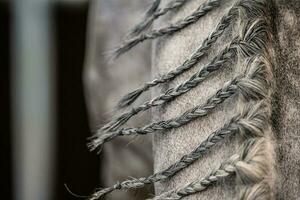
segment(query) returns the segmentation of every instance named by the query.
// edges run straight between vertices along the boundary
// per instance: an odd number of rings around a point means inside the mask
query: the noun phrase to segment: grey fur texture
[[[218,124],[223,124],[224,119],[227,119],[236,111],[232,108],[237,105],[241,106],[247,103],[249,99],[245,93],[246,98],[242,98],[241,102],[235,102],[233,97],[229,99],[233,101],[224,102],[220,109],[216,109],[205,118],[198,120],[187,125],[183,128],[176,130],[168,131],[161,135],[156,134],[154,137],[155,151],[155,161],[156,171],[159,171],[171,162],[172,163],[188,151],[212,129]],[[182,185],[187,185],[198,176],[204,176],[214,166],[218,165],[219,160],[231,154],[234,149],[234,141],[230,141],[231,145],[227,142],[220,150],[212,150],[213,153],[203,157],[203,160],[199,160],[192,165],[187,169],[179,173],[167,181],[156,184],[156,192],[157,196],[161,193],[178,188]],[[205,34],[198,37],[193,35],[187,30],[180,36],[166,39],[157,44],[156,49],[156,57],[154,58],[155,68],[162,72],[169,70],[165,63],[171,64],[179,62],[191,51],[187,49],[179,50],[185,45],[193,47],[192,41],[204,38]],[[216,78],[212,78],[204,83],[201,88],[196,89],[190,93],[177,99],[162,109],[154,112],[158,119],[168,118],[182,112],[185,109],[205,100],[205,98],[220,86],[229,76],[229,71],[222,73],[222,77]],[[236,199],[236,194],[231,186],[236,184],[228,184],[229,180],[222,180],[218,183],[214,184],[209,190],[205,191],[202,194],[189,196],[185,199]],[[244,194],[241,193],[239,198],[244,199],[258,198],[265,199],[273,199],[272,193],[274,193],[273,180],[264,180],[258,183],[249,185],[241,190]],[[268,80],[261,83],[268,87],[262,88],[268,94],[262,98],[270,99],[269,90],[270,81],[268,76]],[[170,86],[175,85],[187,76],[193,73],[189,72],[177,80],[173,81]],[[202,28],[203,25],[200,21],[193,29],[193,33]],[[222,49],[224,44],[228,41],[223,38],[222,45],[216,44],[217,49]],[[179,39],[185,41],[177,48],[171,44],[178,43]],[[168,59],[167,55],[177,59],[176,61]],[[262,8],[267,15],[268,6]],[[212,59],[212,55],[208,57],[204,62]],[[270,72],[270,66],[264,69]],[[268,41],[264,41],[268,43],[268,49],[271,48]],[[188,34],[188,37],[183,37],[184,34]],[[275,172],[272,167],[269,171]],[[218,21],[216,17],[212,20]],[[215,12],[214,16],[219,16]],[[206,20],[206,25],[210,23]],[[187,10],[185,14],[189,14]],[[182,16],[179,12],[179,17]],[[242,54],[245,52],[238,52]],[[266,59],[268,60],[268,54]]]
[[[282,200],[293,199],[299,199],[300,195],[300,136],[300,89],[300,50],[299,46],[300,42],[300,1],[296,0],[274,0],[274,7],[272,10],[272,14],[274,17],[273,25],[275,37],[273,43],[275,46],[275,53],[274,57],[276,61],[275,70],[275,78],[276,82],[275,91],[275,95],[273,99],[273,125],[275,133],[277,145],[276,153],[277,157],[277,161],[278,181],[276,185],[277,192],[276,199]]]
[[[236,172],[240,182],[240,185],[245,185],[240,192],[240,199],[250,199],[254,196],[266,200],[272,199],[274,195],[274,188],[272,188],[274,179],[269,178],[271,171],[273,174],[274,166],[274,149],[271,138],[273,136],[267,133],[270,126],[270,103],[269,98],[272,92],[272,88],[270,83],[272,79],[272,71],[271,66],[267,59],[262,57],[258,57],[241,69],[252,71],[258,71],[257,66],[259,66],[263,79],[257,79],[261,84],[266,85],[265,90],[266,95],[263,97],[266,109],[262,109],[261,102],[256,103],[256,109],[252,110],[252,114],[264,113],[262,118],[242,122],[243,126],[240,127],[247,127],[248,135],[250,132],[252,137],[263,137],[271,144],[266,146],[256,147],[252,149],[248,146],[247,152],[256,152],[248,155],[241,156],[242,158],[247,157],[251,158],[256,162],[243,163],[245,162],[239,162],[234,166],[235,170],[230,172],[222,168],[216,171],[199,181],[193,182],[181,189],[165,193],[154,198],[155,199],[179,199],[204,190],[213,183],[222,178]],[[245,102],[245,107],[254,105],[248,102],[250,99],[243,96],[242,100]],[[262,156],[254,159],[254,154]],[[241,155],[245,154],[245,151],[243,151]],[[241,133],[245,131],[240,131]]]

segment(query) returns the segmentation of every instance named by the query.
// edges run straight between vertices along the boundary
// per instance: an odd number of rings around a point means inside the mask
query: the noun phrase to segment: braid
[[[133,47],[142,42],[149,39],[155,39],[162,36],[167,35],[171,35],[179,31],[196,22],[202,17],[208,13],[215,8],[219,7],[220,3],[221,0],[207,0],[204,4],[200,5],[191,15],[167,27],[156,30],[151,31],[147,33],[143,33],[128,40],[127,40],[122,44],[114,51],[114,56],[112,56],[116,58],[118,57],[122,54],[129,50]]]
[[[141,128],[124,128],[117,130],[113,132],[101,132],[93,136],[92,141],[89,145],[92,151],[104,143],[109,141],[118,136],[127,135],[134,135],[138,134],[142,135],[154,132],[160,130],[165,130],[180,127],[200,117],[206,116],[209,112],[213,110],[216,106],[224,102],[224,101],[238,92],[246,98],[251,99],[260,99],[266,96],[265,84],[258,80],[264,80],[266,75],[264,69],[264,65],[259,65],[251,66],[252,60],[248,59],[246,63],[247,66],[250,65],[248,72],[243,76],[238,76],[236,77],[222,88],[219,90],[202,105],[199,105],[187,111],[181,115],[172,119],[155,122]]]
[[[141,87],[130,93],[126,95],[119,101],[118,105],[119,109],[127,106],[133,103],[142,93],[159,84],[161,84],[169,81],[173,79],[187,70],[188,70],[198,63],[203,56],[207,54],[208,51],[211,47],[224,32],[229,25],[230,25],[237,14],[237,7],[233,7],[228,13],[228,14],[223,17],[220,22],[212,33],[205,39],[197,50],[193,53],[189,59],[188,59],[182,64],[175,69],[165,74],[160,77],[155,79],[150,82],[146,83]]]
[[[273,195],[271,182],[268,177],[272,172],[274,161],[272,140],[269,133],[270,127],[271,106],[269,99],[272,92],[272,69],[268,59],[267,48],[268,37],[267,22],[262,16],[266,14],[267,0],[242,0],[231,8],[228,14],[224,16],[214,32],[203,42],[201,47],[187,60],[177,68],[159,78],[147,83],[139,89],[125,96],[120,102],[119,107],[124,107],[129,105],[145,91],[161,83],[167,82],[194,66],[224,32],[238,14],[244,17],[246,23],[242,25],[240,34],[209,63],[183,83],[169,90],[163,94],[122,115],[106,125],[93,137],[89,147],[93,150],[118,136],[131,135],[142,135],[152,133],[158,130],[164,131],[170,129],[180,127],[196,119],[207,115],[217,106],[234,95],[238,94],[243,105],[243,110],[226,123],[219,129],[212,133],[192,151],[164,170],[143,178],[127,180],[97,191],[89,198],[93,200],[97,199],[115,190],[139,188],[149,184],[168,179],[180,171],[188,167],[218,143],[232,135],[239,134],[246,140],[241,150],[226,161],[222,163],[220,167],[203,178],[190,183],[184,187],[164,193],[154,198],[154,200],[167,199],[179,199],[203,191],[216,182],[229,176],[236,175],[237,179],[241,186],[238,198],[242,200],[272,199]],[[188,110],[179,116],[166,120],[155,122],[142,127],[134,128],[119,128],[133,116],[152,107],[161,105],[172,100],[197,86],[212,73],[216,71],[238,55],[246,61],[241,65],[236,65],[243,70],[241,74],[236,76],[204,103]],[[221,0],[209,0],[202,5],[190,16],[168,27],[135,36],[124,43],[116,52],[116,57],[144,40],[153,39],[165,35],[170,35],[182,29],[195,22],[214,8],[219,6]],[[163,9],[158,9],[161,0],[155,0],[145,16],[146,20],[136,26],[131,35],[139,34],[147,28],[157,18],[176,8],[182,7],[186,1],[180,0],[174,0]]]
[[[180,8],[186,3],[190,0],[173,0],[167,4],[167,6],[161,9],[158,9],[161,0],[154,0],[153,4],[152,5],[146,13],[146,14],[143,20],[133,28],[133,30],[128,35],[132,37],[138,35],[150,26],[151,26],[154,21],[161,16],[162,16],[173,10]]]
[[[251,181],[252,183],[256,183],[256,187],[252,188],[256,191],[260,191],[260,194],[264,194],[265,197],[269,196],[269,193],[267,193],[267,187],[263,187],[264,182],[263,179],[267,176],[268,170],[271,168],[267,165],[266,157],[267,159],[269,154],[267,146],[269,145],[269,141],[264,138],[253,138],[247,140],[244,144],[240,154],[236,154],[234,155],[220,166],[217,170],[212,171],[209,175],[199,180],[197,180],[180,189],[170,191],[153,198],[152,200],[162,200],[167,199],[178,200],[182,198],[193,194],[198,193],[206,189],[211,185],[216,182],[229,176],[235,174],[245,180]],[[249,191],[243,190],[241,195],[242,199],[248,200],[250,198],[246,197]],[[250,192],[253,198],[254,195],[255,194]],[[263,198],[263,200],[269,199],[271,198]],[[258,197],[262,200],[261,196]],[[249,171],[250,168],[253,171]],[[251,173],[254,171],[255,173]]]
[[[238,115],[234,117],[221,128],[212,133],[196,148],[192,152],[188,154],[183,156],[181,159],[164,170],[145,178],[141,178],[123,181],[123,182],[115,184],[114,186],[97,191],[94,196],[98,198],[102,196],[111,192],[116,189],[130,189],[139,188],[152,183],[165,180],[173,176],[178,172],[188,167],[202,156],[218,143],[231,135],[235,134],[239,134],[245,137],[259,136],[263,136],[263,130],[266,122],[269,116],[266,107],[265,103],[263,101],[256,105],[246,106],[242,112]]]
[[[177,97],[189,91],[197,86],[202,82],[214,72],[218,70],[225,65],[229,61],[233,60],[236,55],[237,51],[243,51],[245,56],[247,55],[249,57],[255,53],[259,52],[264,50],[266,45],[261,38],[266,38],[266,32],[265,28],[263,21],[259,20],[251,24],[244,25],[249,29],[245,28],[243,34],[240,39],[236,38],[225,48],[208,64],[194,74],[187,80],[183,83],[175,87],[168,90],[163,94],[154,98],[150,101],[148,101],[136,108],[131,109],[131,111],[125,113],[103,126],[102,130],[109,131],[115,130],[128,121],[132,117],[142,111],[148,110],[149,108],[161,105],[165,103],[173,100]]]
[[[175,69],[145,84],[139,88],[131,92],[126,95],[120,100],[118,104],[118,108],[122,108],[131,105],[142,93],[159,84],[165,83],[170,81],[179,75],[190,69],[197,64],[204,55],[206,55],[208,51],[217,40],[232,23],[238,15],[238,13],[244,11],[249,18],[253,16],[258,17],[263,16],[264,12],[263,9],[265,5],[261,2],[251,6],[249,6],[251,0],[241,0],[232,7],[226,15],[222,17],[222,18],[213,32],[204,40],[199,48],[192,54],[190,58],[186,60],[183,64],[179,66]],[[242,33],[246,31],[243,29]],[[254,1],[260,1],[256,0]]]

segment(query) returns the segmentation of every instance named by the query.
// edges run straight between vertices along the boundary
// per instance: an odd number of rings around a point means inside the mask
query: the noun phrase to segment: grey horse
[[[138,96],[153,87],[150,100],[138,100],[138,105],[124,114],[116,114],[116,118],[104,126],[94,138],[94,147],[105,140],[104,148],[103,175],[106,188],[95,193],[90,199],[96,199],[105,193],[120,189],[132,189],[155,184],[155,199],[236,199],[297,199],[300,194],[299,119],[299,84],[298,49],[300,4],[298,1],[272,0],[239,1],[175,0],[155,1],[140,24],[127,37],[115,54],[119,59],[113,68],[99,59],[99,52],[104,51],[103,46],[111,46],[105,38],[120,38],[129,23],[139,23],[135,13],[128,10],[121,12],[120,7],[123,1],[95,1],[92,5],[90,21],[89,42],[86,59],[85,82],[87,88],[88,106],[91,116],[91,125],[94,130],[98,125],[99,118],[116,104],[116,98],[138,85],[127,80],[136,79],[138,83],[149,79],[147,66],[150,62],[150,47],[134,49],[126,55],[120,55],[145,40],[154,39],[152,55],[152,73],[154,79],[123,98],[119,107],[126,107],[138,98]],[[152,109],[152,122],[145,122],[145,118],[136,118],[127,124],[130,128],[119,128],[141,111]],[[116,11],[112,15],[94,12],[99,7],[109,6]],[[117,33],[101,29],[104,25],[108,26],[114,22],[117,23],[113,29],[122,29]],[[134,10],[144,5],[143,2],[128,2],[127,6]],[[154,176],[151,176],[151,143],[153,143]],[[144,190],[136,198],[129,195],[128,199],[143,199],[150,190]],[[125,135],[140,135],[144,135],[126,145],[132,138],[128,139]],[[112,199],[125,199],[124,193],[114,193]],[[128,180],[128,176],[139,176]],[[119,135],[125,136],[114,140]]]

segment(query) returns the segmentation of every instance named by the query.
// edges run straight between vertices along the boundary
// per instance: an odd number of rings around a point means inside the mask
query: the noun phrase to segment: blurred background
[[[103,53],[112,49],[125,36],[127,31],[140,19],[144,11],[151,2],[147,0],[136,1],[121,0],[0,0],[0,51],[1,65],[0,70],[1,132],[0,136],[1,146],[1,199],[32,200],[66,200],[78,198],[68,192],[64,184],[73,192],[80,195],[90,195],[96,188],[108,186],[119,180],[148,175],[152,172],[152,159],[151,138],[129,139],[121,138],[105,146],[103,151],[99,156],[94,152],[89,152],[86,145],[88,137],[115,113],[110,112],[120,97],[139,85],[150,77],[150,44],[143,45],[111,64],[106,63]],[[143,190],[128,192],[117,192],[105,199],[143,199],[154,190],[150,187]],[[137,125],[149,121],[149,113],[146,113],[128,125]]]

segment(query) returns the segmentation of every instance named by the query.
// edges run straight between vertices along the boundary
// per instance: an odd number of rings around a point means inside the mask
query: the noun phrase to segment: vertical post
[[[13,32],[12,42],[13,46],[12,57],[13,70],[12,71],[12,108],[13,152],[14,192],[16,200],[49,200],[51,195],[54,161],[53,157],[54,141],[54,97],[53,93],[54,83],[54,77],[51,53],[51,46],[52,42],[51,38],[50,19],[50,0],[15,0],[12,7],[13,19],[12,34]]]

